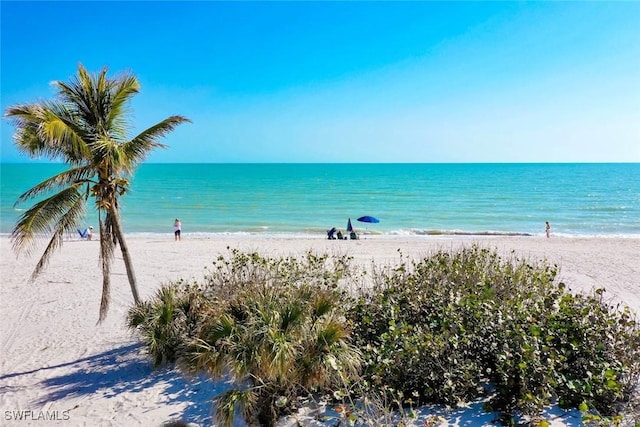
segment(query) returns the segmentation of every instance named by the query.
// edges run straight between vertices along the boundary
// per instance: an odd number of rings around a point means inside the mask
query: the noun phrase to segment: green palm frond
[[[92,144],[92,150],[94,158],[99,159],[108,159],[108,169],[111,172],[105,175],[118,175],[122,173],[130,173],[135,165],[131,162],[123,148],[123,144],[109,136],[100,136]]]
[[[38,184],[21,195],[18,198],[13,207],[17,206],[25,201],[33,198],[45,193],[71,185],[88,182],[95,172],[90,166],[83,166],[64,171]],[[87,191],[84,191],[85,196],[88,195]]]
[[[61,81],[53,82],[59,90],[59,96],[67,105],[72,105],[81,119],[86,125],[95,129],[99,124],[100,120],[100,104],[99,99],[104,96],[105,80],[107,68],[103,68],[99,74],[95,77],[91,76],[84,67],[80,64],[78,68],[78,74],[74,76],[69,84]]]
[[[163,286],[156,292],[156,298],[158,302],[154,315],[157,323],[163,326],[169,325],[173,322],[174,318],[176,298],[176,289],[172,286]]]
[[[279,330],[283,332],[283,333],[287,333],[289,329],[298,326],[304,318],[305,311],[299,300],[285,305],[279,312],[279,316],[280,321]]]
[[[318,292],[312,302],[312,317],[314,322],[318,319],[329,313],[333,310],[337,303],[336,296],[334,292]]]
[[[202,370],[215,377],[223,376],[226,371],[228,362],[227,354],[220,351],[216,347],[203,340],[196,338],[190,342],[184,356],[180,359],[180,365],[185,371],[193,374]]]
[[[48,152],[45,145],[38,136],[37,131],[37,126],[27,124],[19,126],[13,136],[13,140],[18,152],[33,158],[45,157],[51,159],[55,159],[58,154]]]
[[[318,328],[316,335],[316,341],[318,348],[327,348],[345,339],[349,335],[341,322],[334,321],[330,321]]]
[[[18,252],[26,251],[30,253],[30,245],[37,236],[50,234],[59,231],[63,233],[71,231],[83,216],[85,212],[85,200],[81,191],[81,184],[73,184],[73,185],[37,203],[20,216],[11,236],[14,249]]]
[[[139,82],[133,75],[126,73],[118,79],[113,89],[113,94],[111,98],[111,108],[106,119],[106,124],[108,128],[112,130],[112,135],[119,135],[123,139],[129,124],[127,120],[126,110],[129,101],[133,96],[139,92],[140,86]]]
[[[142,328],[146,326],[150,323],[149,320],[152,309],[152,306],[149,302],[145,301],[139,304],[135,305],[128,310],[126,320],[126,324],[129,329],[134,330],[138,328]]]
[[[174,115],[146,129],[129,141],[122,144],[122,151],[126,156],[134,165],[145,159],[152,150],[156,148],[166,148],[166,145],[159,143],[158,139],[164,136],[175,129],[180,124],[192,121],[182,116]]]
[[[30,280],[34,280],[44,269],[47,266],[51,256],[55,250],[59,248],[62,245],[64,232],[58,228],[53,234],[43,254],[36,265],[31,275]]]
[[[231,427],[234,425],[235,415],[238,410],[243,415],[245,419],[250,420],[255,413],[255,409],[258,399],[257,395],[253,389],[242,390],[238,389],[232,389],[223,393],[216,398],[217,407],[215,417],[219,425],[226,427]]]
[[[230,316],[226,315],[222,315],[213,323],[212,327],[208,329],[206,333],[207,341],[215,344],[220,340],[233,335],[235,328],[235,322]]]
[[[39,134],[42,139],[61,153],[61,157],[70,163],[80,163],[90,159],[91,152],[86,140],[87,133],[82,125],[78,121],[77,115],[69,105],[52,102],[47,102],[42,104],[44,110],[43,119],[39,126],[40,130]]]
[[[13,137],[15,144],[19,151],[33,157],[43,156],[52,159],[62,159],[71,163],[77,163],[89,156],[89,150],[77,128],[73,114],[65,105],[53,102],[43,102],[41,103],[9,107],[5,112],[5,116],[10,119],[17,129]]]
[[[267,376],[277,381],[290,375],[297,361],[300,351],[300,347],[297,340],[289,340],[282,336],[279,336],[273,341],[271,350],[269,351],[270,362],[266,369]]]
[[[35,242],[35,237],[52,233],[52,236],[44,252],[33,271],[31,280],[35,279],[47,265],[53,252],[62,245],[64,235],[70,232],[73,233],[77,223],[85,215],[86,203],[82,193],[78,191],[78,186],[74,185],[53,196],[38,203],[24,213],[20,218],[11,236],[14,249],[18,252],[24,251],[28,253],[32,252]]]
[[[48,149],[44,141],[41,140],[38,135],[39,124],[40,120],[38,120],[39,112],[42,108],[39,104],[29,105],[19,104],[6,109],[4,114],[16,128],[13,138],[15,145],[19,152],[26,154],[32,157],[38,157],[42,156],[49,157],[48,153]]]

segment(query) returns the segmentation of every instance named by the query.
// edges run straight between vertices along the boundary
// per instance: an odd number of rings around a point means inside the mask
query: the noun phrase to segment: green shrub
[[[557,389],[560,403],[569,407],[578,407],[582,402],[602,414],[609,416],[617,413],[618,405],[629,397],[638,383],[640,375],[640,335],[633,315],[627,307],[622,310],[613,310],[602,302],[602,289],[598,289],[592,296],[565,294],[559,302],[557,310],[548,316],[548,328],[554,335],[549,335],[548,340],[558,351],[557,357],[560,365],[556,371]]]
[[[501,411],[503,423],[511,424],[516,413],[534,417],[555,398],[566,407],[588,406],[604,414],[615,414],[631,395],[638,382],[640,363],[639,331],[630,311],[611,310],[597,296],[572,295],[556,280],[557,268],[546,264],[532,265],[516,258],[505,260],[494,252],[474,246],[455,253],[439,252],[425,259],[404,263],[391,270],[377,272],[374,288],[360,296],[347,315],[353,325],[354,342],[362,349],[366,380],[379,387],[389,387],[405,394],[419,396],[420,403],[438,403],[452,405],[482,397],[489,397],[487,409]]]
[[[193,337],[201,319],[203,303],[202,297],[196,288],[179,283],[162,286],[151,300],[132,307],[127,314],[127,326],[133,330],[137,330],[142,341],[146,345],[147,351],[156,367],[167,364],[175,363],[184,347],[187,340]]]
[[[299,399],[315,392],[329,393],[357,378],[360,361],[359,351],[349,343],[349,333],[344,316],[347,295],[337,284],[347,275],[349,259],[345,257],[331,259],[309,253],[304,259],[287,258],[275,259],[233,251],[230,258],[218,258],[203,284],[189,287],[166,287],[159,293],[163,296],[153,302],[130,310],[131,326],[140,329],[154,359],[175,360],[184,371],[191,373],[206,372],[213,378],[229,377],[235,384],[233,388],[217,397],[216,419],[220,425],[231,426],[238,411],[242,413],[249,424],[272,426],[280,416],[294,410]],[[174,310],[176,302],[186,300],[195,290],[198,307],[197,323],[194,328],[183,320],[182,310]],[[149,306],[167,316],[138,315],[150,311]],[[145,338],[152,329],[158,338],[154,341]],[[154,344],[163,340],[164,346]]]

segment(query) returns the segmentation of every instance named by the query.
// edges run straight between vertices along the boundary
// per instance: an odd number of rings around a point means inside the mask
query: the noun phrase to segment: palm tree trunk
[[[137,282],[133,268],[133,266],[128,248],[121,228],[119,212],[117,208],[112,208],[110,212],[113,222],[113,230],[120,245],[121,251],[133,297],[135,305],[140,304],[140,300],[137,288]]]
[[[112,258],[112,247],[108,247],[113,244],[106,238],[102,238],[108,234],[108,233],[102,220],[100,220],[100,230],[101,240],[100,238],[101,254],[100,259],[101,263],[103,282],[102,292],[98,323],[101,323],[106,317],[109,308],[110,298],[110,269]]]

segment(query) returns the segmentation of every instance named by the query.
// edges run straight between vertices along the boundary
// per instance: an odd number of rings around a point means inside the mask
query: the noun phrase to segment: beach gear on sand
[[[79,229],[77,229],[77,231],[80,237],[84,239],[90,239],[91,231],[92,233],[93,228],[92,226],[88,226],[90,227],[86,228],[82,231]]]
[[[353,230],[352,224],[350,218],[348,220],[346,231],[348,232],[352,232]]]

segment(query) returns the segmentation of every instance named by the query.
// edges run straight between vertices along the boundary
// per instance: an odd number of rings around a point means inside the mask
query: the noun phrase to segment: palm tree
[[[127,109],[130,99],[139,92],[140,85],[136,77],[127,72],[115,78],[107,78],[107,67],[92,75],[80,64],[76,75],[70,83],[54,82],[58,95],[54,100],[11,106],[4,113],[15,126],[14,142],[18,150],[33,157],[42,157],[64,162],[69,169],[43,181],[20,196],[15,205],[36,198],[41,198],[20,217],[12,233],[13,248],[18,252],[33,250],[36,236],[52,236],[33,272],[32,279],[42,272],[56,248],[62,247],[64,233],[73,233],[86,213],[86,201],[92,196],[98,213],[100,234],[100,256],[103,278],[99,322],[103,321],[108,311],[110,295],[110,273],[115,247],[119,243],[135,304],[140,302],[132,263],[121,225],[118,200],[128,189],[130,176],[137,165],[155,148],[166,148],[158,140],[181,123],[191,121],[183,116],[171,116],[143,131],[132,139],[127,139],[128,121]]]

